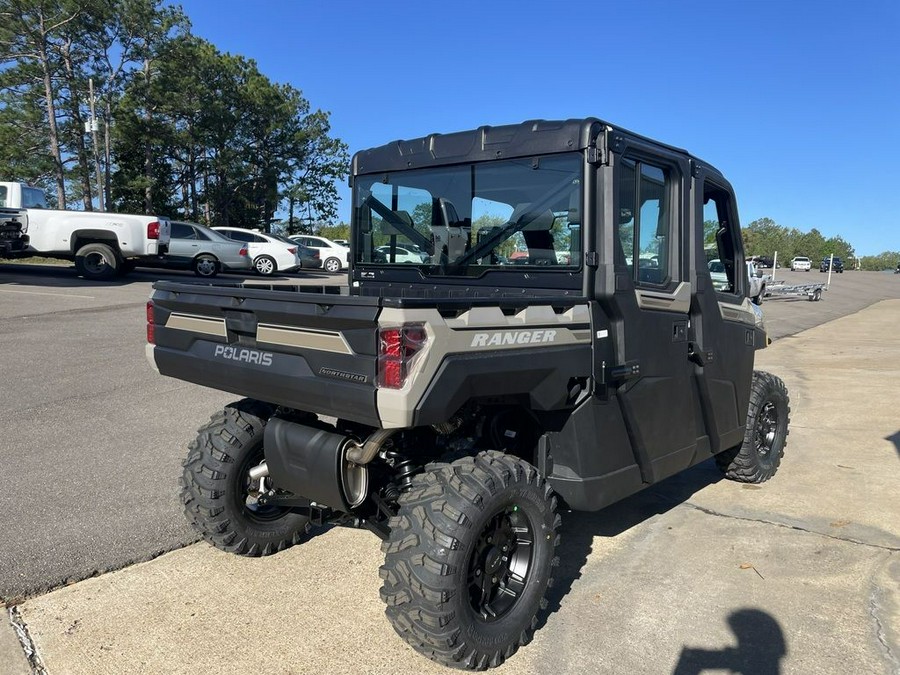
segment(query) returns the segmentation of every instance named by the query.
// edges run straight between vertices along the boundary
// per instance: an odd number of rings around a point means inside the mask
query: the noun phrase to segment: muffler
[[[359,447],[358,443],[349,437],[273,417],[266,424],[264,435],[265,463],[273,486],[339,511],[347,511],[360,505],[368,495],[368,468],[347,459],[348,449]]]

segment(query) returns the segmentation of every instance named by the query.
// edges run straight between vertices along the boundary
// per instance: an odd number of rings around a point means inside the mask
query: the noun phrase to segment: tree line
[[[180,7],[163,4],[162,0],[1,0],[0,5],[0,177],[45,186],[55,206],[160,214],[219,225],[270,228],[279,209],[288,212],[287,229],[297,231],[316,222],[334,221],[338,196],[334,181],[346,178],[350,160],[346,144],[331,135],[329,113],[313,108],[295,87],[270,81],[250,58],[221,52],[211,43],[191,34],[189,20]]]
[[[840,236],[826,238],[815,228],[807,232],[779,225],[773,219],[765,217],[752,222],[745,228],[741,228],[746,254],[772,257],[776,251],[781,264],[786,267],[794,256],[805,256],[811,259],[814,266],[823,259],[832,255],[843,260],[847,269],[855,269],[858,265],[861,270],[878,271],[895,268],[900,260],[900,252],[887,251],[876,256],[864,256],[858,258],[852,245]]]

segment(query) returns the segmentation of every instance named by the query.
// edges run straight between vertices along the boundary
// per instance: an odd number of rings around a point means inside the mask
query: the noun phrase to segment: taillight
[[[423,324],[407,324],[402,327],[396,328],[388,328],[379,330],[378,386],[385,388],[398,389],[402,388],[405,384],[411,363],[416,354],[424,347],[427,341],[427,334]]]
[[[152,301],[148,301],[146,304],[146,313],[147,325],[146,329],[147,333],[147,342],[150,344],[155,344],[155,334],[154,311],[154,306]]]
[[[158,221],[154,221],[147,224],[147,239],[159,239],[160,231],[160,224]]]
[[[248,250],[249,249],[245,246],[241,248],[239,252],[239,256],[247,256],[249,255]]]
[[[319,259],[320,257],[320,251],[318,250],[314,250],[312,257],[315,259]]]
[[[297,248],[295,247],[289,247],[288,250],[292,255],[295,255],[297,250]]]

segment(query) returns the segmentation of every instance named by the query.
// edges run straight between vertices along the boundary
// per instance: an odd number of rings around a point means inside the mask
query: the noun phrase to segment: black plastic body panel
[[[560,427],[547,432],[553,468],[549,481],[571,509],[589,511],[598,510],[645,487],[626,428],[618,399],[614,396],[607,401],[601,401],[594,397],[587,398],[571,414],[561,417],[556,424],[550,419],[545,420],[546,427]]]
[[[568,406],[569,381],[573,378],[588,378],[591,370],[591,346],[586,345],[449,355],[443,362],[416,409],[414,419],[416,426],[445,422],[469,400],[497,396],[528,394],[531,409],[542,411],[561,409]]]

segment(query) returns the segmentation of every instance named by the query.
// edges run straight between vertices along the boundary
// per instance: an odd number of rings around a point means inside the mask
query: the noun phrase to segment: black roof
[[[531,120],[517,124],[497,126],[482,126],[477,129],[444,134],[436,133],[409,140],[396,140],[381,146],[360,151],[354,154],[352,162],[352,175],[403,170],[468,162],[531,156],[589,148],[604,129],[654,144],[690,157],[685,150],[650,139],[592,117],[581,119],[555,120]]]

